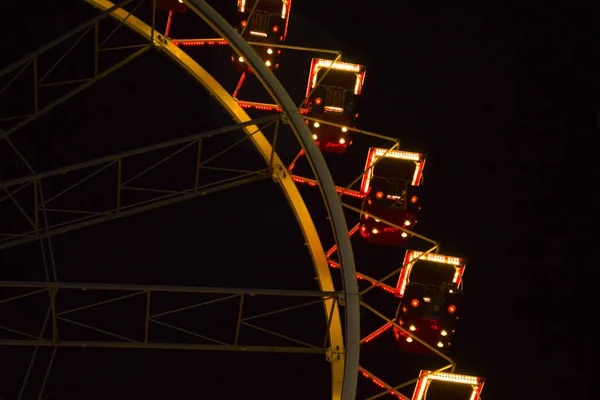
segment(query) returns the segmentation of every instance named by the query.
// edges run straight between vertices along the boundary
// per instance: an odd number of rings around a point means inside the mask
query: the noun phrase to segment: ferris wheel
[[[22,171],[0,177],[0,201],[6,205],[0,226],[0,254],[34,244],[41,250],[46,280],[9,279],[0,271],[0,305],[6,306],[41,295],[39,327],[35,332],[13,327],[20,317],[18,310],[0,324],[0,345],[35,349],[24,378],[15,395],[20,399],[32,394],[44,399],[58,347],[136,349],[167,349],[270,353],[315,354],[330,366],[330,391],[310,397],[341,399],[393,397],[412,400],[445,398],[480,399],[485,379],[456,373],[456,363],[446,353],[459,326],[466,258],[441,254],[438,242],[418,232],[418,219],[421,214],[426,154],[402,148],[398,139],[357,128],[363,86],[368,84],[366,65],[343,61],[341,51],[295,46],[287,42],[292,0],[231,0],[236,16],[227,21],[204,0],[83,0],[98,14],[65,34],[0,71],[0,97],[27,73],[32,77],[33,111],[15,114],[10,106],[0,107],[0,141]],[[315,276],[312,290],[246,287],[187,285],[106,283],[108,276],[93,282],[60,281],[56,272],[52,238],[96,226],[201,197],[265,183],[280,188],[302,235],[292,246],[306,251]],[[151,50],[162,53],[201,86],[235,123],[182,137],[167,136],[167,140],[38,172],[12,139],[49,112]],[[134,338],[78,320],[73,314],[130,298],[140,299],[140,336]],[[231,329],[210,337],[161,318],[210,304],[230,302],[217,313],[231,316]],[[317,344],[260,324],[260,318],[287,313],[316,304],[322,324],[308,330],[321,333]],[[185,152],[193,152],[188,187],[142,188],[133,183]],[[95,176],[113,169],[111,205],[102,209],[84,210],[53,205],[73,193],[73,204],[91,204],[77,188]],[[305,69],[307,84],[303,99],[294,102],[276,76],[285,68],[282,53],[299,52],[311,55]],[[92,77],[51,79],[53,71],[85,36],[92,37]],[[341,183],[327,161],[340,165],[358,136],[372,141],[364,157],[364,165],[346,167],[360,171],[355,178]],[[374,254],[384,248],[400,249],[405,255],[384,272],[366,263],[356,263],[353,249],[357,242]],[[386,357],[415,364],[413,376],[402,376],[368,354],[384,336],[397,344],[385,350]],[[218,48],[230,49],[225,59],[219,51],[219,69],[229,68],[237,83],[229,89],[209,72],[200,53]],[[173,37],[177,26],[192,21],[210,28],[214,37]],[[31,377],[39,348],[51,349],[46,367],[35,382]],[[259,82],[273,100],[254,99],[244,88],[251,81]],[[249,142],[263,164],[259,165],[246,155],[227,156]],[[136,34],[137,43],[113,45],[124,29]],[[155,332],[159,326],[199,340],[173,339]],[[255,253],[270,252],[257,229]],[[71,39],[73,44],[47,62],[42,59]],[[218,210],[218,203],[205,208],[205,213],[223,215],[231,210]],[[245,342],[245,330],[265,333],[269,339],[252,337]],[[148,111],[160,118],[160,102],[151,102]],[[295,145],[299,149],[288,159],[280,152]],[[103,59],[106,53],[126,50],[128,55]],[[241,138],[218,142],[217,138],[242,132]],[[158,153],[151,163],[135,160]],[[44,93],[58,86],[69,88],[59,93]],[[172,300],[191,295],[186,304]],[[25,228],[14,221],[18,217],[25,221]],[[71,331],[65,326],[78,326],[81,331]],[[319,211],[328,223],[317,221]],[[143,191],[145,197],[129,195]]]

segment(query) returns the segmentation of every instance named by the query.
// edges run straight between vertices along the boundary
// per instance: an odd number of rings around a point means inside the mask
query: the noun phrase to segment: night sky
[[[458,364],[457,372],[487,377],[483,399],[592,398],[592,358],[595,320],[590,300],[599,277],[592,216],[598,197],[595,187],[599,167],[593,144],[599,128],[598,34],[586,10],[546,5],[536,9],[490,1],[411,1],[350,4],[339,1],[294,0],[287,44],[342,50],[344,61],[365,64],[367,71],[358,128],[402,139],[402,149],[428,154],[424,181],[426,202],[416,231],[441,242],[441,253],[468,259],[464,285],[465,303],[450,355]],[[58,281],[317,290],[301,234],[280,189],[270,181],[263,181],[51,238]],[[43,171],[227,125],[231,120],[186,73],[158,52],[152,50],[10,137],[36,171]],[[265,399],[327,399],[330,366],[317,355],[293,355],[59,348],[45,393],[48,399],[163,398],[233,398],[254,393]],[[88,5],[72,0],[55,9],[47,1],[16,2],[0,7],[0,69],[96,14]],[[420,369],[440,368],[440,360],[403,355],[395,346],[391,330],[361,348],[361,365],[395,385],[417,377]],[[45,280],[39,241],[0,251],[0,280]],[[358,271],[379,278],[402,265],[404,249],[368,245],[358,236],[353,241]],[[16,399],[33,349],[0,346],[0,397]],[[114,168],[63,200],[62,208],[106,209],[114,206]],[[37,334],[47,306],[47,297],[31,298],[14,305],[0,304],[0,324]],[[142,179],[145,186],[180,190],[193,181],[194,149]],[[346,155],[326,155],[335,182],[348,183],[362,171],[368,147],[385,143],[359,136]],[[179,316],[182,327],[218,337],[236,317],[234,303]],[[124,335],[140,334],[126,323],[144,321],[143,303],[136,300],[82,316],[90,324],[113,323],[110,327]],[[314,307],[273,321],[286,333],[318,343],[325,328],[321,309]],[[295,101],[303,98],[311,55],[286,52],[276,73]],[[190,49],[190,53],[232,92],[236,83],[228,49]],[[57,80],[83,76],[91,69],[91,37],[56,72]],[[172,38],[211,36],[201,20],[190,13],[174,17]],[[300,187],[327,248],[333,243],[316,188]],[[0,140],[0,181],[30,175],[5,142]],[[262,163],[247,142],[223,156],[223,165],[259,169]],[[25,79],[12,94],[0,94],[0,116],[17,114],[30,96]],[[31,385],[23,398],[36,398],[51,351],[44,347],[32,372]],[[398,300],[375,289],[364,297],[392,317]],[[6,201],[0,204],[0,231],[17,230],[22,222]],[[168,153],[143,156],[124,164],[124,176],[131,176]],[[283,130],[277,149],[288,163],[299,149],[290,132]],[[206,155],[215,154],[243,136],[238,132],[206,141]],[[79,178],[67,176],[43,184],[46,199]],[[199,298],[167,297],[156,301],[157,310],[193,303]],[[238,97],[244,100],[266,100],[256,83],[249,80]],[[247,312],[265,312],[287,305],[256,298]],[[371,382],[359,376],[359,399],[379,392]],[[362,336],[382,324],[365,309]],[[212,2],[224,16],[234,15],[236,1]],[[114,43],[135,43],[134,34],[118,31]],[[58,303],[68,309],[81,304],[67,295]],[[350,228],[358,221],[357,214],[347,213]],[[82,332],[63,326],[64,337]],[[175,342],[187,338],[177,334],[164,337]],[[158,28],[164,26],[165,14],[158,15]],[[0,289],[0,299],[16,294]],[[426,249],[426,243],[415,242],[414,249]],[[248,333],[257,343],[266,338]]]

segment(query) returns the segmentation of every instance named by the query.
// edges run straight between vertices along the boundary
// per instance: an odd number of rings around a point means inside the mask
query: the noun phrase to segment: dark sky
[[[469,259],[465,279],[465,306],[450,355],[458,362],[458,372],[487,377],[484,399],[590,398],[594,319],[587,301],[599,276],[591,218],[597,195],[593,189],[599,168],[592,141],[598,134],[598,34],[584,9],[545,6],[537,9],[503,4],[498,1],[403,1],[387,6],[365,1],[351,6],[341,1],[295,0],[292,10],[288,44],[342,49],[344,60],[368,65],[358,128],[402,139],[402,148],[428,154],[425,170],[426,202],[417,231],[442,242],[442,253]],[[292,215],[278,189],[269,180],[53,238],[54,257],[60,281],[315,289],[310,263]],[[183,136],[227,124],[227,117],[188,76],[159,53],[151,51],[11,137],[36,170],[41,171]],[[125,398],[134,391],[138,397],[199,398],[232,398],[244,390],[266,399],[327,399],[329,367],[316,356],[258,355],[201,352],[59,349],[46,391],[50,399]],[[0,69],[95,14],[75,0],[55,9],[48,2],[16,3],[1,13]],[[438,367],[438,360],[408,357],[395,348],[391,331],[362,348],[361,364],[396,384],[417,376],[419,370]],[[0,252],[0,280],[44,280],[39,242]],[[368,245],[353,239],[358,270],[377,278],[400,266],[404,250]],[[0,347],[0,359],[8,361],[8,374],[0,375],[0,397],[16,398],[32,349]],[[346,156],[326,157],[335,180],[348,183],[363,168],[367,147],[382,145],[359,137]],[[294,99],[303,97],[310,57],[287,52],[277,74]],[[237,76],[230,70],[228,50],[193,49],[192,53],[231,90]],[[22,303],[16,311],[0,308],[0,317],[34,333],[45,311],[43,299]],[[113,202],[109,175],[84,188],[67,206],[103,207]],[[185,166],[194,161],[193,151],[179,162],[148,177],[146,183],[174,189],[190,181]],[[236,319],[225,307],[184,317],[189,328],[220,334],[217,322]],[[298,336],[312,337],[323,322],[316,307],[313,312],[286,317],[284,325]],[[4,143],[0,143],[0,180],[7,180],[27,174]],[[172,37],[189,37],[207,30],[190,14],[174,19]],[[144,314],[133,304],[92,314],[91,319],[135,320]],[[70,77],[89,66],[89,45],[76,51],[77,58],[57,74]],[[51,350],[42,348],[26,398],[34,398]],[[260,165],[248,145],[225,157],[228,164]],[[314,189],[302,188],[319,228],[328,228]],[[373,291],[368,299],[386,310],[395,308],[395,298]],[[10,209],[0,204],[0,225],[17,226]],[[216,138],[205,151],[215,153],[236,139]],[[250,81],[240,97],[250,100],[263,96]],[[371,383],[359,377],[359,399],[375,392]],[[281,140],[281,155],[292,158],[295,150],[288,136]],[[56,181],[44,185],[46,198],[59,191],[64,183]],[[138,171],[154,161],[142,157],[127,165]],[[163,307],[189,303],[187,298],[163,299]],[[255,312],[274,309],[278,306],[257,300]],[[365,309],[364,333],[377,326]],[[7,102],[1,95],[0,114],[18,107]],[[217,7],[225,15],[234,13],[235,2]],[[128,42],[127,32],[119,33],[117,41]],[[23,88],[13,99],[24,100]],[[351,227],[357,215],[348,214]],[[324,235],[325,248],[332,242]],[[122,324],[123,332],[135,334]]]

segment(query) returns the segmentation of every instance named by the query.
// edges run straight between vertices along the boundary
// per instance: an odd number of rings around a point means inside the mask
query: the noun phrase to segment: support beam
[[[54,343],[47,340],[18,340],[0,339],[0,346],[24,346],[35,347],[39,346],[48,347],[69,347],[92,348],[138,349],[184,350],[225,351],[252,352],[283,353],[320,354],[325,354],[324,348],[302,347],[272,346],[251,346],[219,345],[197,344],[171,343],[155,343],[104,341],[66,341],[59,340]]]
[[[296,290],[264,289],[238,288],[212,287],[170,286],[156,285],[142,285],[120,284],[96,283],[51,282],[6,281],[0,281],[0,288],[15,288],[38,289],[100,290],[110,291],[157,292],[186,293],[236,295],[246,294],[251,296],[256,295],[281,296],[304,297],[335,298],[340,294],[336,292],[320,291]],[[13,298],[15,300],[24,296],[17,296]]]
[[[32,175],[3,182],[0,183],[0,189],[11,187],[17,185],[38,181],[46,178],[100,165],[119,161],[121,159],[128,158],[180,145],[234,131],[252,125],[257,125],[274,121],[279,119],[280,115],[262,117],[245,122],[194,134],[171,140],[142,147],[79,163]]]
[[[50,309],[43,325],[50,322],[52,326],[52,335],[44,336],[41,332],[38,336],[1,326],[0,330],[21,336],[17,339],[0,338],[0,346],[24,346],[93,347],[205,350],[323,354],[326,352],[326,348],[247,322],[251,320],[259,322],[262,317],[277,315],[303,307],[320,304],[326,300],[336,301],[341,294],[334,292],[293,290],[236,288],[111,284],[58,282],[35,282],[1,281],[0,288],[25,289],[30,291],[29,295],[46,291],[52,296]],[[231,342],[217,340],[179,325],[171,319],[169,323],[159,320],[162,316],[176,314],[180,312],[234,299],[239,297],[239,302],[225,305],[238,315],[237,323],[229,328],[234,329],[235,339]],[[144,315],[142,337],[138,338],[123,336],[109,328],[93,326],[74,319],[78,314],[68,318],[63,316],[81,312],[94,313],[96,307],[125,300],[139,296],[144,296],[143,305],[140,305],[138,312]],[[256,296],[273,296],[305,298],[300,304],[252,315],[242,318],[245,298],[249,299]],[[152,312],[151,295],[159,292],[180,295],[184,293],[200,295],[202,301],[154,314]],[[69,293],[80,296],[83,304],[89,299],[88,291],[105,291],[111,298],[93,302],[66,310],[56,310],[54,298],[57,293]],[[247,327],[290,342],[290,346],[280,345],[268,345],[254,346],[243,343],[240,326]],[[74,338],[60,338],[58,322],[69,324],[113,338],[113,340],[99,339],[91,339],[84,333],[80,333]],[[195,340],[178,340],[176,344],[173,339],[163,338],[158,341],[153,341],[153,327],[158,325],[167,328],[172,332],[184,333]],[[27,293],[2,300],[5,304],[26,296]],[[208,300],[201,295],[219,295]],[[125,293],[115,297],[114,291],[120,291]],[[192,343],[198,339],[208,343]],[[210,318],[205,321],[210,324]]]
[[[208,187],[204,186],[195,191],[192,189],[167,196],[163,199],[141,204],[127,208],[121,207],[120,211],[113,210],[94,217],[68,223],[41,231],[32,231],[27,233],[0,243],[0,250],[45,238],[110,221],[181,202],[239,186],[263,180],[270,177],[267,169],[256,173],[250,173],[237,177],[225,180],[216,184],[212,184]]]

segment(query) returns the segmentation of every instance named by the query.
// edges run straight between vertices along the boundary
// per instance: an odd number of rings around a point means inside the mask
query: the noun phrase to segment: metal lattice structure
[[[170,38],[169,33],[174,12],[169,12],[165,31],[161,32],[157,22],[157,1],[124,0],[115,4],[107,0],[86,0],[99,14],[22,59],[0,71],[0,97],[20,77],[29,73],[32,79],[33,111],[14,115],[0,115],[0,143],[4,142],[28,173],[0,181],[0,204],[9,204],[21,221],[8,231],[0,227],[0,252],[30,243],[40,242],[47,281],[7,281],[0,276],[0,306],[34,298],[45,310],[38,332],[25,331],[0,323],[1,346],[29,346],[35,349],[19,394],[23,398],[39,347],[53,348],[50,359],[37,391],[42,399],[58,347],[80,347],[195,350],[319,354],[331,364],[331,399],[353,399],[357,397],[358,376],[363,375],[383,390],[367,398],[374,399],[389,395],[409,400],[402,390],[416,383],[415,396],[422,396],[431,380],[453,381],[456,363],[443,352],[429,344],[376,305],[381,297],[395,299],[396,289],[390,281],[397,278],[404,265],[375,278],[367,268],[355,269],[351,238],[360,229],[360,224],[348,229],[344,210],[373,219],[419,240],[427,246],[418,259],[440,251],[438,242],[382,217],[368,212],[352,201],[366,196],[354,187],[379,161],[368,167],[353,181],[342,186],[335,185],[324,158],[314,141],[308,123],[328,125],[390,143],[385,155],[399,149],[399,139],[305,115],[305,102],[295,103],[255,50],[265,43],[247,41],[204,0],[186,0],[181,2],[218,35],[208,38]],[[316,274],[319,290],[296,290],[130,284],[89,282],[77,283],[59,281],[53,256],[51,239],[55,236],[269,179],[279,184],[301,229]],[[208,93],[235,122],[231,125],[41,172],[35,170],[11,139],[17,132],[142,55],[157,49],[204,87]],[[438,355],[442,362],[414,379],[392,384],[376,370],[359,362],[359,349],[393,327]],[[248,74],[243,73],[234,92],[230,93],[184,48],[228,46],[244,61],[272,99],[272,103],[240,100],[236,97]],[[275,316],[314,305],[324,307],[324,329],[319,343],[313,343],[260,326],[260,318]],[[132,337],[79,320],[76,316],[105,304],[115,303],[135,298],[138,336]],[[161,318],[216,303],[225,304],[224,312],[235,317],[219,337],[209,336]],[[48,82],[52,72],[81,40],[93,36],[93,65],[90,77]],[[166,162],[186,154],[193,151],[195,161],[186,173],[192,178],[183,189],[138,183],[146,174],[164,167]],[[324,233],[319,230],[297,184],[319,187],[335,243],[328,251],[324,250]],[[101,208],[93,210],[67,206],[83,201],[79,192],[74,202],[64,201],[77,187],[100,174],[111,174],[97,191],[110,194]],[[251,142],[262,158],[263,166],[256,168],[243,168],[213,163],[242,142]],[[302,149],[290,164],[283,161],[276,150],[284,128],[290,132]],[[257,298],[294,298],[291,305],[257,313],[247,310],[247,304]],[[236,131],[243,132],[243,138],[224,149],[205,157],[205,144],[213,139]],[[341,58],[341,51],[301,47],[279,43],[278,49],[335,55],[325,75]],[[46,69],[40,68],[39,60],[68,39],[75,42]],[[166,306],[157,311],[154,300],[163,296],[177,297],[184,295],[194,296],[185,306]],[[244,328],[261,332],[279,340],[271,344],[254,344],[245,341]],[[106,45],[125,27],[138,35],[139,42],[113,46]],[[291,172],[302,156],[306,157],[313,177],[304,177]],[[46,181],[63,178],[62,189],[45,198]],[[54,97],[40,94],[49,88],[76,86]],[[472,376],[459,382],[468,383],[481,392],[483,381]],[[141,167],[134,162],[137,156],[153,156],[153,162]],[[66,338],[69,325],[97,335],[87,336],[81,332]],[[117,25],[106,35],[101,35],[101,28],[111,18]],[[370,325],[358,318],[360,306],[373,318]],[[103,55],[117,51],[127,54],[103,63]],[[275,112],[266,116],[251,118],[247,113],[255,110]],[[187,338],[156,333],[157,326]],[[330,271],[341,270],[341,282],[336,284]],[[149,13],[140,12],[143,3],[150,3]],[[367,282],[360,291],[357,281]],[[90,293],[100,293],[103,297],[89,297]],[[361,327],[369,332],[361,338]]]

